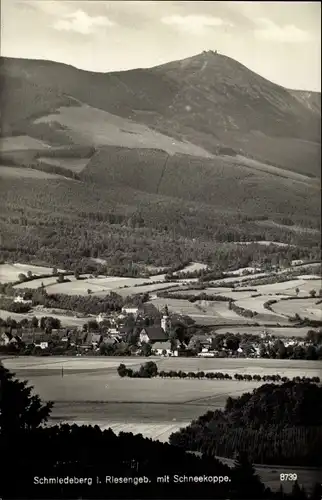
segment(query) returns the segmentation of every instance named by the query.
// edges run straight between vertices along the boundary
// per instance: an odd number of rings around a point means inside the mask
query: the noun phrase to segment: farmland
[[[54,421],[65,420],[92,423],[96,422],[105,427],[112,425],[114,429],[129,429],[138,424],[136,430],[156,439],[166,440],[170,433],[211,409],[223,407],[228,396],[236,396],[251,390],[261,384],[256,382],[164,379],[121,379],[115,371],[120,362],[135,369],[151,358],[73,358],[55,357],[48,358],[18,357],[4,360],[4,365],[22,378],[28,379],[40,396],[45,400],[54,400],[55,404],[52,416]],[[240,359],[152,358],[158,364],[159,370],[210,371],[221,371],[225,373],[270,374],[278,374],[291,377],[299,375],[313,376],[321,375],[321,363],[294,360]],[[60,373],[64,367],[64,376]]]
[[[85,279],[77,280],[70,277],[71,281],[66,283],[57,283],[48,285],[46,288],[48,294],[52,294],[61,293],[69,295],[87,295],[87,290],[91,289],[93,295],[105,295],[113,291],[118,293],[121,289],[123,295],[142,293],[155,290],[164,287],[175,286],[176,284],[164,283],[166,284],[154,283],[159,280],[162,281],[163,277],[162,275],[150,278],[130,278],[114,276],[103,276],[96,278],[86,276]]]
[[[68,281],[61,283],[57,283],[57,277],[53,276],[43,278],[40,276],[52,273],[50,268],[34,266],[26,264],[1,264],[0,269],[0,282],[16,282],[20,273],[32,272],[36,279],[14,285],[17,290],[25,288],[36,289],[43,285],[49,295],[54,294],[79,295],[87,296],[90,290],[92,296],[101,297],[113,292],[125,297],[141,293],[150,293],[150,302],[159,309],[168,306],[170,313],[178,313],[190,316],[198,325],[209,326],[222,326],[228,324],[236,327],[255,323],[268,326],[288,326],[290,317],[298,313],[300,317],[318,320],[322,319],[317,304],[318,298],[312,300],[307,298],[309,293],[313,290],[318,294],[322,286],[322,282],[318,275],[304,275],[283,282],[258,285],[252,285],[253,277],[261,277],[272,276],[267,273],[257,273],[250,276],[239,276],[237,271],[235,277],[214,281],[218,286],[201,289],[188,287],[185,280],[166,282],[164,273],[140,278],[101,275],[95,278],[88,274],[82,274],[78,280],[74,275],[67,275]],[[255,318],[246,318],[240,315],[240,311],[230,308],[228,301],[202,299],[190,302],[187,297],[198,296],[202,294],[210,297],[221,296],[234,301],[234,305],[243,310],[253,311]],[[183,272],[198,270],[204,268],[203,264],[193,262],[182,270]],[[62,316],[62,325],[72,326],[73,317],[66,318]],[[241,285],[233,288],[219,285],[228,280],[232,285],[236,281]],[[291,337],[290,330],[277,330],[277,336],[283,333]],[[169,295],[167,299],[157,294],[163,290],[167,290]],[[268,309],[265,304],[272,300],[278,301]],[[290,297],[299,297],[295,302],[283,300]],[[6,318],[5,311],[0,311],[1,318]],[[16,315],[16,319],[23,319],[24,315]],[[242,282],[251,279],[245,287]],[[295,336],[299,335],[300,330],[296,330]],[[75,321],[74,325],[85,323],[80,323]],[[37,317],[38,311],[34,311]]]
[[[282,293],[286,295],[293,296],[297,295],[296,289],[299,289],[298,296],[307,296],[310,290],[314,290],[317,292],[322,286],[321,278],[312,279],[312,277],[303,277],[299,276],[298,279],[291,280],[280,283],[269,284],[265,285],[259,285],[255,287],[259,293],[266,294]]]
[[[8,283],[18,281],[19,274],[27,274],[29,270],[34,275],[39,276],[43,275],[47,275],[52,273],[52,268],[45,267],[32,265],[30,264],[15,263],[13,264],[0,264],[0,283]],[[63,271],[62,269],[58,271]],[[28,286],[32,283],[30,282]]]
[[[42,399],[56,401],[52,417],[69,420],[111,420],[123,423],[130,422],[142,422],[171,425],[175,422],[188,422],[211,408],[224,406],[227,395],[237,395],[258,386],[258,382],[214,382],[195,380],[129,379],[121,379],[116,372],[117,367],[121,362],[136,369],[150,358],[75,358],[46,358],[21,357],[4,360],[4,365],[22,378],[29,380]],[[168,370],[175,367],[189,371],[200,367],[218,369],[226,364],[221,360],[214,364],[213,360],[160,359],[154,359],[160,369]],[[230,369],[235,369],[246,364],[237,359]],[[63,366],[64,378],[60,375]]]
[[[238,396],[259,386],[258,382],[161,379],[121,379],[115,371],[119,363],[124,363],[134,369],[151,358],[64,358],[45,358],[22,357],[3,360],[4,365],[15,373],[19,378],[28,379],[42,399],[55,401],[49,426],[61,422],[97,425],[104,429],[111,428],[116,432],[131,432],[162,441],[167,441],[170,435],[181,427],[186,427],[190,422],[208,411],[223,407],[228,396]],[[320,362],[292,360],[250,359],[220,359],[174,358],[152,359],[164,370],[205,371],[211,370],[229,373],[237,372],[241,373],[276,374],[288,376],[303,375],[312,376],[321,374],[321,366]],[[280,467],[262,465],[255,468],[267,485],[277,490],[280,485],[279,479]],[[320,472],[306,468],[296,469],[300,484],[310,487]],[[232,460],[222,459],[226,463],[232,464]],[[282,472],[287,472],[288,468],[284,467]]]
[[[181,272],[185,273],[197,271],[208,268],[207,267],[205,264],[204,264],[193,262],[192,262],[180,271],[177,271],[173,273],[175,275]]]
[[[284,300],[272,305],[272,309],[278,314],[281,314],[285,316],[292,317],[296,314],[303,318],[307,318],[313,320],[322,321],[322,315],[321,304],[316,303],[320,301],[316,298],[308,298],[304,299],[298,298],[300,299],[288,300]]]
[[[34,316],[40,320],[44,315],[44,311],[41,312],[36,309],[31,310],[31,312],[25,314],[21,313],[17,313],[11,312],[1,309],[0,310],[0,318],[4,320],[8,320],[8,317],[17,321],[22,321],[20,320],[26,319],[31,320]],[[62,327],[67,327],[82,326],[88,322],[89,318],[77,318],[72,314],[68,316],[66,315],[49,312],[46,314],[59,320],[60,320]]]
[[[170,291],[167,299],[156,298],[157,305],[164,306],[166,302],[170,309],[177,309],[184,310],[199,322],[198,316],[203,309],[205,318],[211,314],[216,318],[220,317],[234,321],[237,320],[241,321],[241,317],[235,312],[230,310],[226,302],[201,300],[197,301],[192,304],[187,300],[183,301],[185,296],[198,296],[203,293],[209,296],[219,295],[233,300],[235,305],[242,309],[251,311],[256,314],[255,322],[265,324],[287,324],[289,317],[294,316],[297,312],[300,317],[317,320],[321,320],[321,309],[316,303],[318,299],[309,299],[308,295],[313,289],[317,295],[322,287],[320,276],[304,275],[295,279],[291,279],[284,282],[259,285],[248,284],[248,286],[234,288],[220,287],[220,283],[227,280],[218,280],[215,287],[201,289],[185,289]],[[278,301],[269,310],[264,305],[271,300]],[[299,300],[281,300],[299,296]],[[236,279],[242,282],[247,278],[241,277]],[[230,282],[237,278],[229,278]],[[199,308],[199,313],[195,310]]]
[[[265,333],[277,337],[288,338],[295,337],[304,338],[308,331],[308,327],[271,327],[250,326],[244,327],[243,326],[237,327],[232,327],[228,327],[218,328],[216,331],[217,334],[224,334],[229,332],[235,334],[239,333],[242,334],[246,333],[256,335],[260,335]]]
[[[163,274],[142,278],[134,278],[115,276],[105,276],[101,275],[96,278],[88,274],[81,274],[80,279],[76,279],[74,275],[68,275],[68,282],[57,283],[57,277],[54,276],[46,278],[37,278],[32,280],[27,283],[20,283],[13,286],[17,289],[25,288],[36,289],[44,285],[48,294],[53,294],[60,293],[70,295],[87,295],[87,291],[90,287],[93,295],[107,294],[113,291],[124,289],[123,295],[129,295],[138,293],[142,293],[164,288],[178,286],[180,283],[169,283],[163,282],[165,274]],[[2,268],[3,282],[9,282],[4,280],[12,268],[12,265],[3,264],[0,268],[0,274]],[[38,266],[33,266],[18,264],[14,264],[14,266],[23,266],[26,270],[30,270],[39,276],[40,272],[32,271],[32,269]],[[48,268],[43,274],[50,274],[52,270]],[[9,281],[17,281],[19,272],[15,278]]]
[[[48,287],[57,283],[57,278],[56,276],[52,276],[50,277],[33,279],[33,280],[26,282],[19,283],[15,285],[14,284],[14,289],[18,290],[27,288],[35,290],[43,285],[47,288]],[[69,276],[68,279],[73,280],[73,276]]]
[[[242,324],[246,322],[246,321],[233,311],[229,309],[228,302],[215,302],[204,300],[197,301],[192,303],[187,300],[169,298],[171,299],[158,297],[150,302],[160,309],[162,309],[167,305],[170,312],[176,312],[181,314],[190,316],[193,319],[199,324],[206,325],[212,325],[220,323],[237,322]],[[247,323],[252,322],[248,320]]]
[[[261,317],[257,319],[261,319],[265,321],[273,321],[277,322],[283,320],[283,315],[272,312],[265,309],[264,304],[269,300],[279,300],[284,296],[276,295],[270,295],[269,297],[265,296],[250,297],[238,300],[235,302],[236,306],[253,311]]]
[[[20,377],[28,379],[43,399],[55,401],[53,420],[75,420],[79,422],[96,422],[105,427],[112,425],[114,429],[128,430],[134,426],[139,425],[136,429],[145,435],[164,440],[175,430],[210,409],[223,407],[228,396],[237,396],[258,386],[258,382],[215,381],[164,379],[120,379],[115,369],[121,362],[135,369],[150,358],[62,358],[19,358],[4,360],[5,366],[13,371]],[[154,358],[160,370],[209,371],[222,371],[226,373],[275,374],[292,377],[298,375],[314,376],[320,374],[321,368],[320,363],[293,360],[247,359],[238,359]],[[64,377],[60,376],[62,367],[64,368]]]
[[[321,363],[317,361],[264,359],[239,359],[161,358],[110,357],[90,358],[69,358],[63,357],[37,358],[29,357],[9,358],[4,360],[4,365],[19,375],[29,379],[35,386],[36,390],[45,400],[83,402],[104,402],[124,404],[133,404],[146,403],[153,404],[205,406],[222,406],[228,394],[238,394],[257,386],[257,382],[151,379],[120,379],[115,369],[121,362],[135,369],[145,362],[152,359],[157,363],[159,370],[208,371],[221,371],[225,373],[270,374],[292,377],[299,375],[311,377],[321,375]],[[62,367],[64,368],[64,377],[60,376]]]

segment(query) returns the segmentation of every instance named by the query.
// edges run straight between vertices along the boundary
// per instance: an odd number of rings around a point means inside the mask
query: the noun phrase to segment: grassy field
[[[45,267],[41,266],[37,266],[29,264],[16,263],[14,264],[0,264],[0,283],[8,283],[18,281],[19,274],[27,274],[31,270],[32,274],[38,276],[51,274],[52,268]],[[34,282],[32,281],[28,283],[28,287]],[[60,269],[59,271],[64,271]],[[40,283],[38,286],[40,286],[41,282]],[[23,285],[26,287],[26,284]]]
[[[248,167],[248,168],[256,171],[260,171],[272,174],[289,179],[295,181],[304,182],[308,184],[315,184],[316,180],[309,177],[309,176],[283,169],[284,168],[278,168],[268,164],[248,158],[238,155],[235,156],[237,157],[229,158],[229,161],[236,164],[241,164]]]
[[[264,304],[269,300],[279,300],[284,296],[270,294],[272,295],[267,295],[254,297],[250,297],[238,300],[235,302],[236,306],[255,312],[261,317],[256,319],[275,321],[276,322],[284,319],[283,314],[279,314],[276,312],[272,312],[264,307]]]
[[[67,277],[71,282],[61,283],[51,281],[45,285],[48,294],[53,294],[60,293],[70,295],[87,295],[87,290],[91,289],[93,295],[103,295],[108,294],[113,291],[126,296],[128,295],[149,292],[166,287],[177,286],[179,283],[157,283],[158,281],[162,281],[164,279],[164,275],[151,276],[150,278],[132,278],[113,276],[100,276],[97,278],[92,278],[88,275],[81,275],[83,279],[77,280],[72,276]],[[41,280],[37,280],[29,283],[31,288],[36,288],[41,286]]]
[[[132,295],[140,293],[153,293],[166,288],[170,288],[177,287],[179,283],[158,283],[146,285],[141,285],[134,287],[129,286],[129,287],[114,290],[120,295],[125,297],[126,296]]]
[[[139,124],[97,108],[86,105],[79,106],[61,107],[58,113],[39,118],[35,122],[36,124],[56,122],[68,128],[70,136],[77,143],[92,144],[96,146],[121,146],[129,148],[154,148],[163,150],[172,155],[177,153],[181,153],[210,158],[212,155],[201,147],[179,141],[155,131],[144,125]]]
[[[220,286],[221,283],[241,283],[252,279],[263,278],[269,276],[269,273],[265,272],[259,272],[251,275],[245,276],[234,276],[226,278],[222,278],[211,282],[213,284]]]
[[[49,425],[53,425],[62,422],[92,425],[98,424],[103,429],[111,428],[117,433],[122,431],[127,432],[140,433],[144,436],[166,442],[171,434],[208,411],[223,407],[228,396],[237,396],[250,391],[260,384],[254,382],[214,381],[203,380],[121,379],[115,371],[119,363],[123,363],[134,368],[150,358],[71,358],[57,357],[45,358],[22,357],[3,360],[4,365],[15,373],[20,378],[29,380],[43,400],[51,400],[55,402]],[[181,369],[186,371],[207,370],[246,373],[271,373],[291,376],[298,375],[318,375],[321,371],[321,364],[317,362],[292,360],[219,359],[175,358],[154,359],[162,370]],[[257,472],[268,486],[277,490],[280,485],[279,478],[280,466],[256,466]],[[320,471],[302,468],[296,468],[300,484],[304,485],[309,489],[319,476]],[[295,468],[282,467],[283,472],[294,472]],[[225,463],[232,465],[232,460],[222,459]],[[60,372],[64,366],[64,377]],[[285,490],[292,488],[289,483]]]
[[[0,151],[5,152],[3,151],[23,150],[34,149],[41,150],[50,148],[49,145],[42,141],[26,135],[21,135],[17,136],[0,138]]]
[[[80,173],[87,165],[89,161],[89,158],[55,158],[39,157],[39,161],[45,164],[46,164],[54,166],[62,167],[76,173]]]
[[[14,288],[19,289],[27,288],[35,289],[39,288],[43,283],[48,294],[63,293],[69,295],[87,295],[87,290],[91,289],[93,295],[105,295],[113,291],[124,297],[140,293],[152,292],[166,288],[176,287],[179,283],[153,283],[153,279],[145,278],[140,279],[130,278],[111,277],[89,278],[88,274],[85,279],[77,280],[71,275],[67,278],[71,281],[67,283],[57,283],[57,277],[41,278],[30,281],[27,285],[24,283],[14,285]],[[152,284],[143,285],[150,281]],[[162,276],[157,279],[163,280]],[[86,276],[82,275],[83,279]]]
[[[284,300],[272,305],[272,309],[278,314],[281,314],[288,317],[292,317],[296,314],[303,318],[307,317],[308,318],[313,320],[322,321],[322,313],[321,304],[317,304],[317,302],[322,299],[312,298],[300,299],[288,300]]]
[[[300,278],[278,283],[271,284],[254,286],[257,289],[258,293],[267,294],[282,293],[286,295],[294,296],[297,294],[296,289],[299,288],[299,296],[307,296],[310,290],[314,289],[317,293],[322,287],[321,279],[309,279],[308,277],[304,278],[298,277]]]
[[[31,320],[33,317],[37,317],[39,319],[45,315],[49,315],[60,320],[62,327],[82,326],[88,322],[89,318],[78,318],[70,316],[66,316],[62,314],[51,313],[46,314],[43,312],[39,312],[35,310],[27,314],[15,313],[0,309],[0,318],[6,321],[9,317],[18,321],[25,319]]]
[[[83,386],[82,376],[87,374],[90,384],[84,387],[83,391],[70,393],[75,400],[85,401],[90,400],[102,401],[107,400],[138,402],[146,400],[150,402],[167,402],[172,403],[208,399],[218,392],[223,393],[241,389],[250,389],[253,383],[229,381],[170,380],[154,379],[150,380],[142,379],[120,379],[116,371],[117,366],[121,363],[134,367],[138,367],[150,359],[157,363],[159,370],[210,371],[221,371],[225,373],[270,374],[274,373],[283,376],[321,376],[321,362],[317,361],[295,360],[228,358],[167,358],[151,357],[147,358],[139,357],[81,357],[37,357],[27,356],[6,358],[4,362],[7,367],[28,377],[41,374],[41,378],[51,375],[60,377],[60,373],[62,366],[66,374],[71,373],[70,377],[66,376],[60,385],[50,384],[56,395],[55,399],[65,399],[67,388],[66,384],[75,384],[75,388]],[[112,391],[108,395],[105,391],[106,387],[101,387],[98,381],[110,381],[109,388],[117,387],[120,391]],[[86,389],[91,385],[95,388],[87,393]],[[73,377],[76,372],[79,376]]]
[[[176,275],[181,272],[185,273],[186,272],[192,272],[201,270],[207,268],[207,265],[201,263],[193,262],[183,268],[182,270],[174,272],[173,274]]]
[[[313,277],[309,275],[283,282],[264,285],[256,285],[252,286],[251,283],[243,289],[239,287],[235,290],[219,286],[215,288],[206,288],[202,290],[195,289],[185,290],[175,290],[173,294],[185,296],[188,295],[192,296],[204,293],[208,295],[221,295],[234,300],[236,305],[244,309],[247,309],[257,313],[256,317],[254,321],[267,324],[282,323],[286,323],[289,316],[293,316],[297,312],[302,316],[306,316],[312,319],[321,319],[321,308],[315,306],[316,298],[314,303],[305,302],[311,299],[302,299],[304,302],[296,301],[295,303],[281,300],[290,296],[307,297],[310,290],[315,290],[317,293],[322,287],[321,279],[317,276]],[[227,303],[223,302],[199,301],[192,304],[187,300],[171,298],[167,299],[156,298],[158,304],[167,302],[170,308],[184,310],[192,317],[198,321],[198,316],[202,310],[205,320],[210,314],[215,319],[219,317],[232,320],[240,320],[241,316],[239,316],[233,311],[228,309]],[[273,305],[272,311],[265,308],[264,304],[270,300],[276,300],[279,302]],[[239,281],[243,281],[246,277],[241,277]],[[229,278],[230,282],[236,278]],[[218,280],[219,285],[223,280]],[[300,307],[300,312],[295,308]]]
[[[0,165],[0,178],[2,177],[13,178],[11,177],[18,178],[39,179],[37,180],[46,179],[63,179],[61,178],[68,179],[61,175],[44,172],[39,170],[31,169],[23,167],[9,166]]]
[[[223,406],[228,395],[238,395],[259,385],[255,382],[217,381],[150,379],[123,379],[118,376],[116,369],[121,362],[136,369],[143,363],[154,358],[76,358],[53,357],[47,358],[20,357],[4,359],[2,363],[19,377],[29,380],[42,399],[56,401],[54,417],[83,419],[86,412],[88,418],[102,419],[107,418],[123,422],[142,422],[142,419],[154,422],[171,422],[175,419],[187,422],[211,408]],[[175,366],[188,371],[198,367],[198,363],[205,367],[210,365],[202,360],[163,360],[154,357],[160,368],[168,370]],[[64,376],[61,375],[64,368]]]
[[[158,297],[150,302],[160,309],[161,309],[167,305],[170,312],[176,312],[181,314],[190,316],[193,319],[199,324],[209,325],[218,323],[219,322],[236,322],[243,323],[244,319],[233,311],[229,310],[228,303],[229,302],[209,301],[202,300],[192,303],[187,300]],[[251,320],[247,321],[251,323]]]
[[[84,420],[112,421],[122,423],[143,422],[173,426],[175,422],[188,422],[211,409],[223,407],[228,396],[236,396],[249,391],[258,386],[257,382],[163,379],[123,379],[118,376],[116,369],[119,364],[123,363],[135,369],[148,360],[154,360],[158,365],[159,370],[210,371],[221,371],[225,373],[270,374],[278,374],[292,377],[297,375],[321,376],[321,362],[294,360],[246,359],[157,358],[123,358],[119,357],[79,358],[53,357],[47,358],[31,357],[5,358],[2,362],[20,378],[28,379],[42,399],[55,401],[54,418]]]
[[[53,285],[57,283],[57,276],[50,276],[52,277],[44,278],[38,278],[28,282],[29,283],[20,283],[16,285],[14,285],[14,288],[19,290],[20,289],[28,288],[32,289],[36,289],[42,286],[42,283],[46,288],[49,286]],[[68,279],[73,279],[73,276],[68,276]]]
[[[264,328],[266,327],[254,326],[244,327],[226,327],[217,329],[216,332],[218,334],[230,332],[235,334],[240,333],[248,333],[256,335],[259,335],[266,332],[270,335],[273,335],[277,337],[287,338],[288,337],[295,337],[304,338],[309,330],[311,328],[305,327],[296,328],[294,327],[272,327]]]

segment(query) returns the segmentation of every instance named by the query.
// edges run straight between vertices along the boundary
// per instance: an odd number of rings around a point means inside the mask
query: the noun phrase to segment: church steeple
[[[168,306],[166,305],[163,312],[161,320],[161,327],[164,331],[165,333],[169,334],[170,332],[171,325],[171,321],[169,317],[169,313]]]

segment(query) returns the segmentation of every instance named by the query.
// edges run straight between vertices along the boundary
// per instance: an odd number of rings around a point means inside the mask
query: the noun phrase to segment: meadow
[[[25,314],[19,313],[10,312],[6,310],[0,309],[0,318],[6,321],[9,317],[12,319],[19,321],[26,319],[30,320],[34,317],[38,318],[39,320],[45,315],[51,316],[60,320],[62,327],[67,327],[82,326],[88,322],[89,318],[79,318],[72,316],[67,316],[63,314],[52,313],[47,312],[47,314],[44,313],[44,311],[39,311],[35,309],[30,312]]]
[[[216,328],[216,334],[220,334],[231,333],[235,334],[239,333],[241,334],[246,333],[256,335],[260,335],[266,333],[270,335],[274,335],[276,337],[288,338],[295,337],[302,338],[306,337],[306,335],[310,328],[306,327],[269,327],[254,326],[242,327],[244,326],[236,327],[229,327]]]
[[[167,304],[169,312],[174,312],[189,316],[199,324],[206,325],[211,325],[219,323],[236,322],[243,324],[246,320],[233,311],[229,309],[228,302],[212,301],[202,300],[192,303],[187,300],[182,299],[166,298],[157,297],[150,302],[160,309],[164,308]],[[252,321],[248,319],[246,323],[251,323]]]
[[[190,272],[199,271],[207,268],[207,265],[201,263],[193,262],[183,268],[182,270],[174,272],[173,274],[176,275],[181,273],[186,273]]]
[[[7,151],[35,149],[41,150],[50,148],[50,146],[44,142],[35,138],[25,135],[18,135],[11,137],[4,137],[0,138],[0,151]]]
[[[52,273],[52,268],[32,265],[30,264],[15,263],[13,264],[0,264],[0,283],[8,283],[18,281],[18,277],[21,273],[27,275],[28,271],[31,271],[33,275],[39,276],[43,275],[47,275]],[[32,281],[28,283],[28,287],[34,282]],[[59,271],[64,272],[60,268]],[[23,285],[26,287],[26,284]]]
[[[169,403],[192,403],[197,401],[214,400],[220,396],[242,390],[250,390],[255,382],[194,380],[164,379],[123,379],[118,376],[116,369],[119,364],[123,363],[135,369],[145,362],[152,360],[156,362],[160,371],[180,370],[187,371],[220,371],[226,373],[239,373],[264,375],[277,374],[290,377],[298,376],[321,376],[321,361],[230,358],[201,358],[119,357],[101,357],[97,358],[89,357],[53,357],[46,358],[27,356],[22,356],[17,358],[8,358],[4,359],[5,366],[17,373],[22,373],[24,377],[35,379],[45,399],[83,401],[89,401]],[[61,377],[62,367],[66,376]]]
[[[294,317],[296,313],[302,318],[307,318],[312,320],[321,321],[322,319],[322,313],[321,304],[316,304],[322,299],[314,298],[298,298],[300,299],[288,300],[283,300],[276,303],[271,306],[273,311],[274,311],[278,314],[281,314],[288,317]]]
[[[49,276],[51,277],[43,278],[37,278],[30,281],[26,283],[26,282],[19,283],[13,286],[13,288],[18,290],[27,288],[35,290],[43,285],[47,288],[48,287],[57,283],[57,276]],[[72,280],[75,278],[72,276],[68,276],[68,279]]]
[[[55,294],[60,293],[70,295],[87,295],[88,288],[91,290],[93,295],[105,295],[111,292],[116,292],[126,296],[133,294],[143,293],[153,291],[161,288],[165,288],[178,285],[175,283],[156,283],[159,281],[163,281],[164,275],[147,278],[131,278],[115,276],[101,276],[97,278],[87,276],[81,276],[82,280],[77,280],[73,277],[69,277],[70,282],[49,284],[46,288],[48,294]]]
[[[192,155],[209,158],[213,156],[201,147],[174,139],[152,129],[145,125],[136,123],[132,121],[97,108],[86,105],[77,106],[60,107],[57,113],[36,119],[34,124],[45,123],[58,123],[67,128],[70,136],[75,143],[92,144],[97,147],[102,146],[120,146],[130,148],[153,148],[166,151],[170,155],[180,153]]]
[[[255,312],[260,317],[255,319],[257,319],[273,321],[277,322],[283,320],[283,314],[279,314],[266,309],[263,305],[269,300],[279,300],[282,298],[288,296],[270,294],[269,296],[265,295],[245,298],[235,301],[236,306]]]
[[[41,162],[49,165],[61,167],[76,173],[80,173],[87,165],[89,161],[89,158],[63,158],[65,157],[57,158],[39,157],[39,161]]]
[[[68,179],[61,175],[32,169],[24,167],[12,166],[8,166],[0,165],[0,177],[13,178],[13,177],[19,179],[24,178],[40,180],[55,179]]]
[[[298,290],[298,297],[307,296],[311,290],[315,290],[317,293],[322,287],[322,283],[321,278],[314,278],[307,276],[300,276],[296,279],[294,279],[284,282],[264,285],[260,285],[253,287],[257,289],[258,293],[267,294],[282,293],[286,295],[295,296],[297,295],[297,288]]]
[[[256,171],[260,171],[272,174],[289,179],[295,181],[304,182],[310,185],[315,183],[315,179],[311,179],[308,175],[306,175],[288,170],[282,168],[278,168],[268,164],[239,155],[237,155],[234,157],[229,159],[230,162],[234,164],[239,164],[241,163],[251,169]]]
[[[180,369],[186,371],[209,370],[230,373],[236,372],[243,373],[276,374],[288,376],[303,375],[312,376],[321,374],[321,363],[301,360],[243,359],[152,358],[73,358],[55,357],[47,358],[21,357],[2,360],[4,365],[15,373],[20,378],[28,380],[43,400],[53,400],[55,404],[48,425],[54,425],[61,422],[74,423],[81,425],[97,425],[104,429],[112,428],[115,433],[124,432],[140,433],[144,436],[166,442],[172,433],[187,425],[209,410],[224,407],[228,395],[233,397],[252,390],[262,384],[254,382],[232,381],[140,379],[121,379],[115,370],[120,362],[135,369],[142,363],[152,359],[157,362],[160,370]],[[276,490],[280,487],[279,475],[282,469],[278,466],[261,466],[256,466],[256,470],[266,484]],[[296,468],[299,482],[309,488],[322,471],[308,468]],[[295,472],[295,468],[283,467],[283,472]],[[222,461],[232,466],[233,460],[222,458]],[[291,484],[284,486],[286,491],[291,490]]]
[[[122,423],[144,422],[170,425],[175,421],[188,422],[214,407],[222,408],[228,395],[237,395],[258,386],[257,382],[218,381],[150,379],[136,379],[120,378],[116,371],[118,364],[123,363],[137,370],[142,363],[152,359],[157,363],[160,369],[168,370],[174,367],[186,370],[199,369],[199,365],[206,367],[211,365],[203,360],[196,359],[191,361],[180,359],[102,357],[98,358],[79,358],[53,357],[47,358],[32,357],[6,358],[2,363],[20,378],[29,380],[43,400],[55,400],[54,419],[69,420],[112,420]],[[213,370],[218,367],[212,363]]]

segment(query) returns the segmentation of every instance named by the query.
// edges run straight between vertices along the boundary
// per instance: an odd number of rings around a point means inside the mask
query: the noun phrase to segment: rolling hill
[[[230,242],[236,238],[275,239],[306,245],[318,244],[320,221],[320,146],[321,98],[319,93],[289,90],[266,80],[231,58],[208,51],[193,57],[152,68],[102,74],[83,71],[67,65],[50,61],[0,58],[0,83],[1,130],[0,143],[1,209],[4,216],[0,221],[5,251],[10,254],[17,246],[17,227],[27,228],[32,248],[35,241],[48,243],[48,230],[45,237],[38,223],[30,230],[31,220],[40,216],[53,217],[53,205],[63,226],[74,217],[83,229],[88,228],[88,213],[99,212],[109,214],[112,208],[126,220],[134,214],[149,231],[168,231],[171,226],[172,233],[192,240],[197,237],[207,241],[224,240],[227,232]],[[8,222],[8,216],[17,220],[15,230]],[[23,219],[16,215],[23,209],[28,216]],[[86,214],[80,222],[79,212]],[[308,237],[307,227],[312,231]]]

